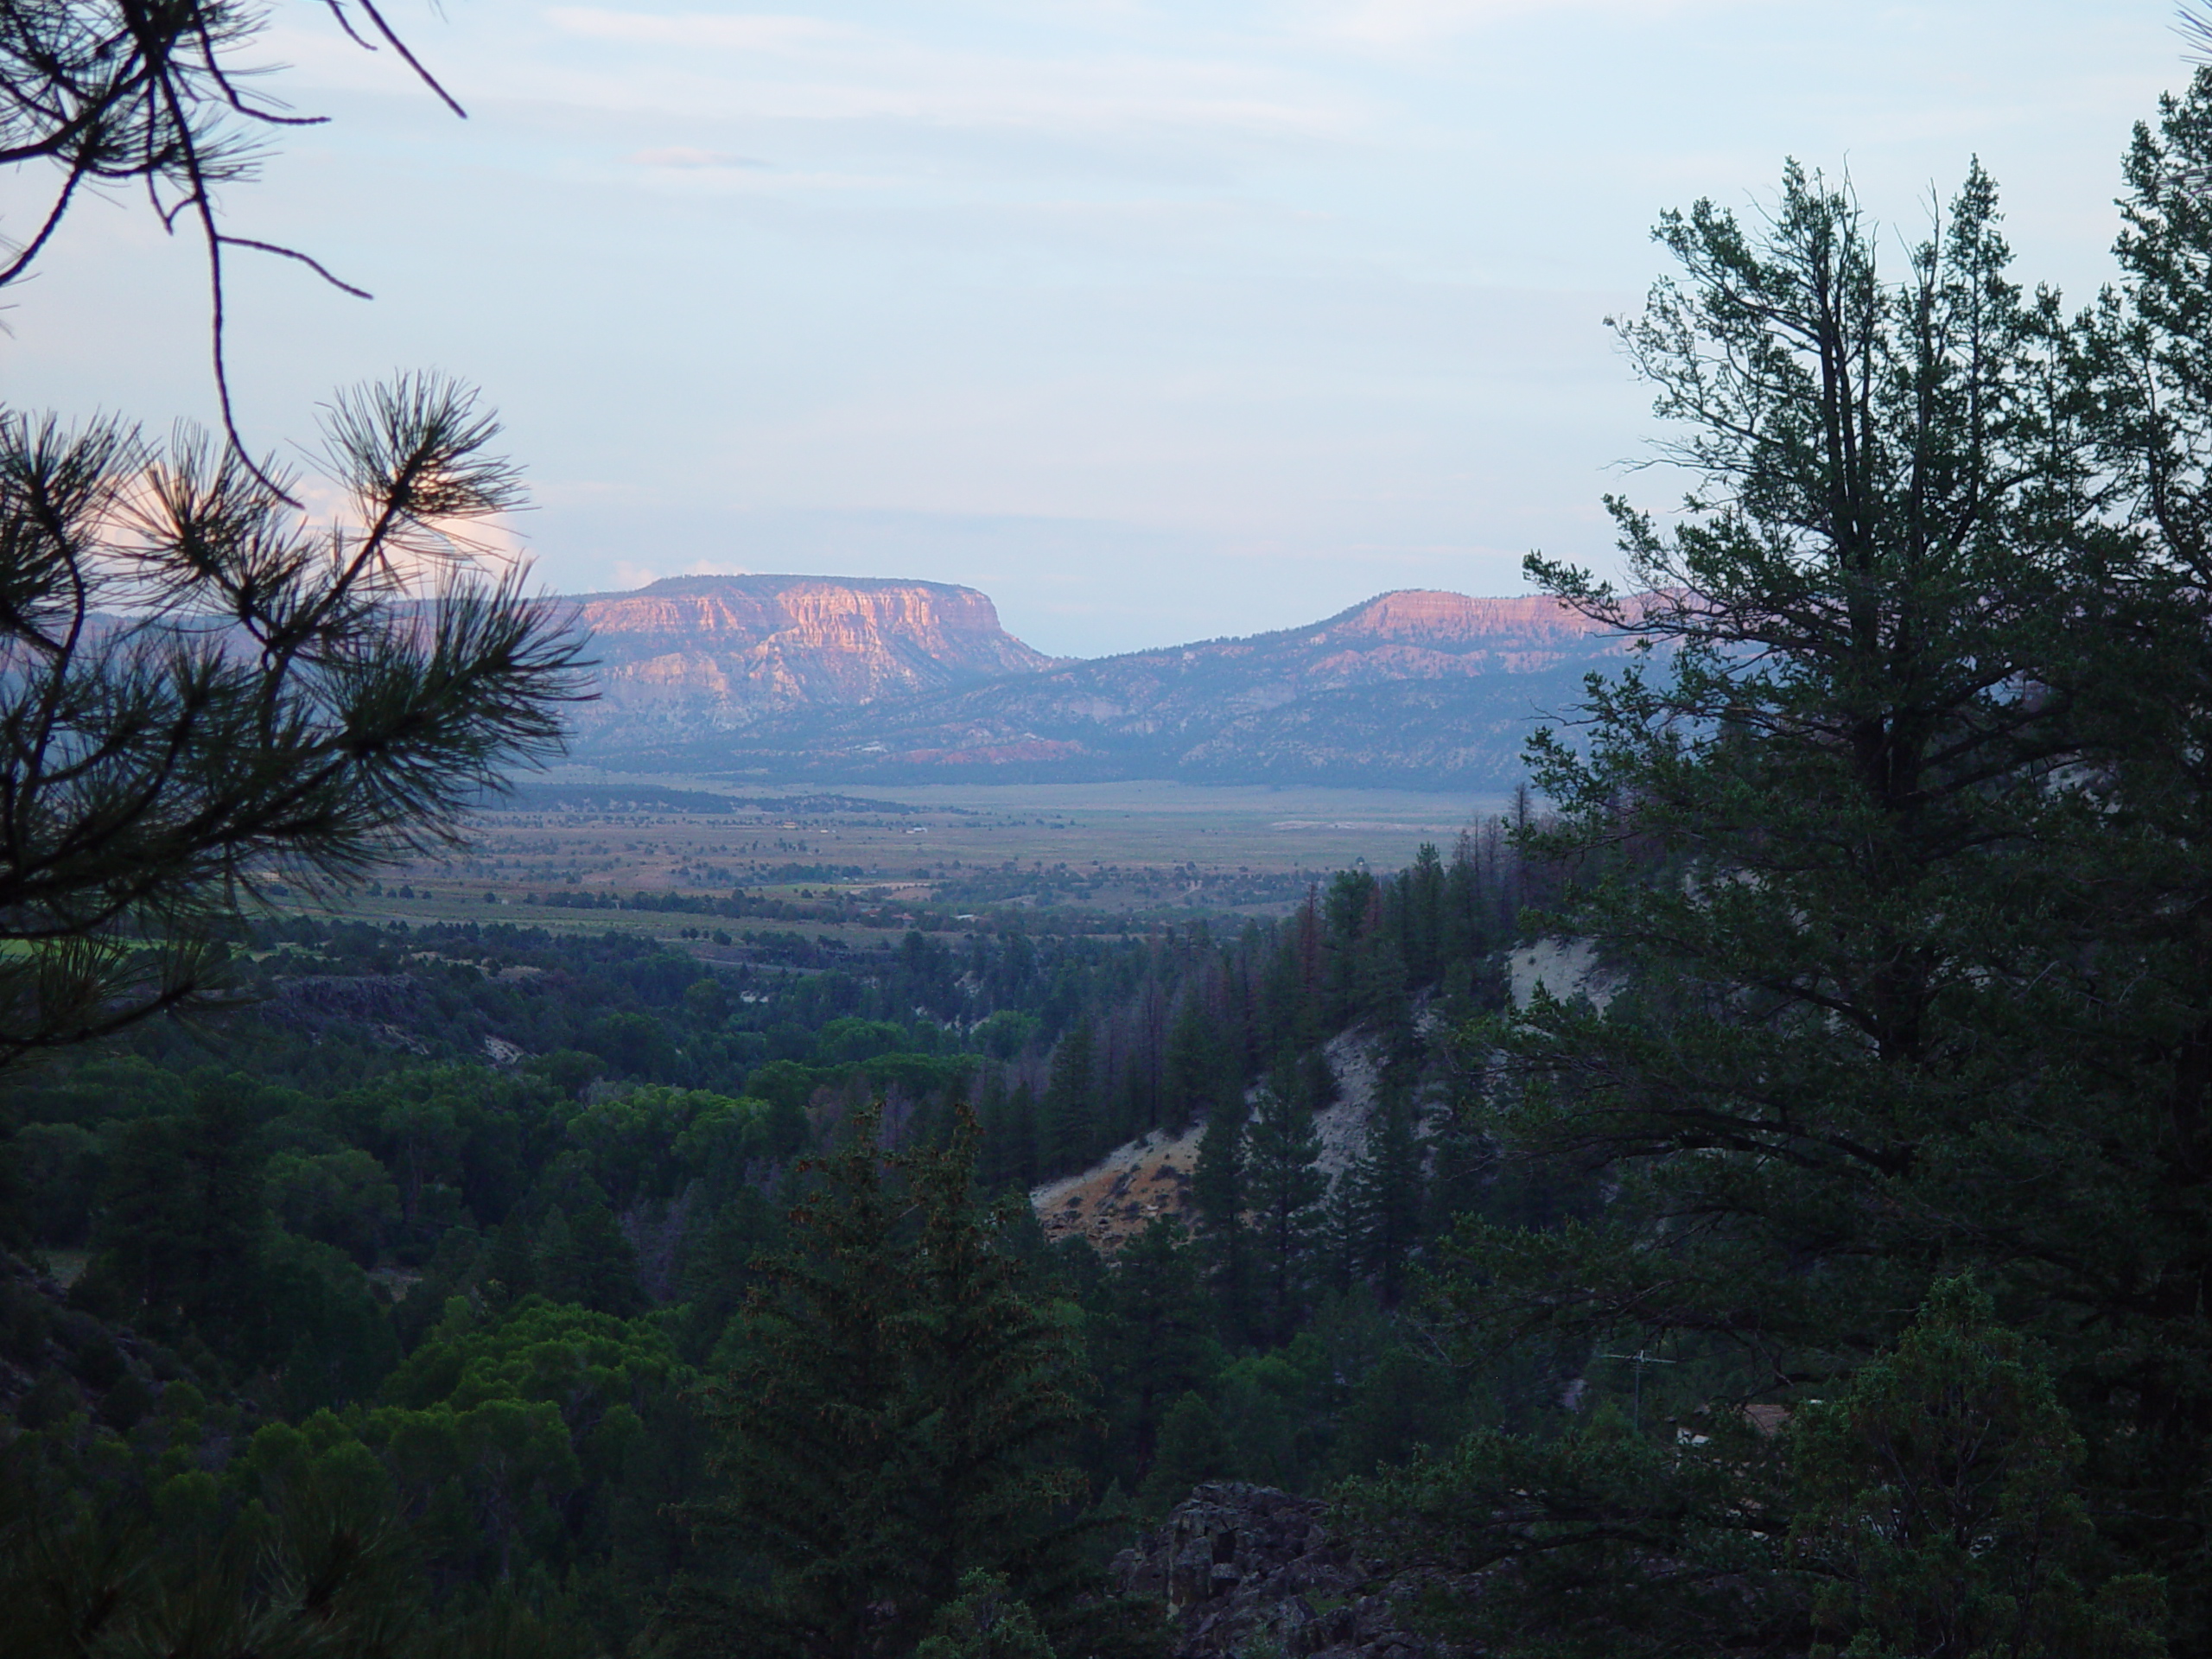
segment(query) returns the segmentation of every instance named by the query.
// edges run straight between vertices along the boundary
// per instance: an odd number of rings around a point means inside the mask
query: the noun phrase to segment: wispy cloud
[[[1094,131],[1144,126],[1314,134],[1347,131],[1364,119],[1363,105],[1318,77],[1245,54],[1116,50],[1088,41],[1084,49],[986,50],[929,41],[925,35],[777,16],[642,12],[572,6],[550,10],[543,19],[557,35],[613,49],[588,75],[564,75],[563,95],[575,97],[596,79],[610,103],[634,105],[645,79],[663,105],[702,114],[804,121],[910,121],[939,127]]]
[[[659,14],[582,7],[556,7],[546,13],[546,21],[560,32],[578,37],[640,45],[759,53],[868,41],[868,30],[797,16],[695,13]]]
[[[1313,17],[1313,26],[1323,35],[1368,46],[1394,48],[1426,45],[1473,34],[1498,23],[1540,15],[1584,13],[1592,24],[1662,20],[1745,3],[1747,0],[1341,0],[1321,8]]]

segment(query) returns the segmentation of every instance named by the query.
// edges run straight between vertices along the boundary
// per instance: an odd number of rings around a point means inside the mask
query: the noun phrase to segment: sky
[[[1046,652],[1084,656],[1303,624],[1399,587],[1511,594],[1529,550],[1609,567],[1608,490],[1663,508],[1680,488],[1636,463],[1656,428],[1604,323],[1634,308],[1665,264],[1648,232],[1658,213],[1704,197],[1753,212],[1789,157],[1850,180],[1902,250],[1978,155],[1999,183],[2019,274],[2085,299],[2107,275],[2120,156],[2131,130],[2189,70],[2160,0],[1813,5],[1789,0],[835,0],[775,12],[704,3],[387,0],[387,14],[469,111],[458,121],[391,58],[354,48],[313,0],[278,0],[261,48],[270,90],[329,124],[286,133],[259,181],[226,192],[232,229],[302,247],[376,296],[348,299],[290,264],[263,258],[235,274],[233,364],[242,425],[257,448],[300,444],[334,388],[427,366],[475,382],[501,412],[537,503],[516,524],[548,589],[607,592],[683,573],[753,571],[925,578],[982,588],[1011,630]],[[81,209],[0,320],[0,397],[16,406],[123,412],[156,429],[211,413],[200,255],[127,198]],[[22,228],[46,181],[23,174],[0,183],[0,231]]]

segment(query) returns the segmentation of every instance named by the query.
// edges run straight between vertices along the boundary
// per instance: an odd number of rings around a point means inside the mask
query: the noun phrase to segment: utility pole
[[[1608,1353],[1599,1357],[1629,1362],[1636,1367],[1633,1396],[1634,1412],[1632,1421],[1636,1432],[1640,1434],[1641,1385],[1644,1369],[1650,1364],[1670,1364],[1677,1362],[1649,1355],[1647,1351],[1640,1348],[1635,1354]]]

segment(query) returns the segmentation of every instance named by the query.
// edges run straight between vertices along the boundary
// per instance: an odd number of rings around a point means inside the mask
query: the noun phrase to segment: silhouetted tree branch
[[[257,906],[277,886],[324,893],[397,858],[455,843],[463,811],[511,767],[559,751],[561,703],[582,696],[582,639],[563,613],[521,591],[518,569],[490,574],[464,537],[469,526],[519,503],[518,474],[487,449],[499,428],[465,387],[427,375],[340,397],[325,418],[328,470],[350,502],[343,522],[318,526],[289,503],[288,478],[189,429],[158,448],[111,420],[67,430],[54,419],[0,413],[0,1064],[109,1034],[153,1014],[220,1001],[221,923]]]
[[[266,69],[240,61],[265,25],[266,14],[235,0],[0,0],[0,167],[50,162],[60,175],[48,207],[29,237],[0,243],[0,288],[29,273],[86,184],[142,187],[165,229],[189,224],[204,244],[209,279],[212,369],[224,431],[248,470],[256,469],[238,432],[227,363],[225,254],[235,247],[297,260],[347,295],[370,296],[307,254],[282,244],[228,233],[217,204],[216,188],[255,176],[265,135],[278,128],[321,124],[327,118],[298,115],[250,84]],[[346,36],[367,51],[387,46],[459,117],[467,113],[414,54],[371,0],[323,0]]]

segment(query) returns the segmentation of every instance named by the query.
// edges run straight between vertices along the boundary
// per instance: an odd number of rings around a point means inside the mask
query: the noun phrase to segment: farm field
[[[730,895],[805,906],[810,933],[877,935],[887,925],[962,926],[995,912],[1046,910],[1090,917],[1282,913],[1300,901],[1311,880],[1360,862],[1395,868],[1427,841],[1447,851],[1461,830],[1497,817],[1508,804],[1496,798],[1378,791],[1197,786],[1171,783],[773,790],[664,776],[639,778],[570,768],[525,784],[512,802],[474,816],[467,848],[446,858],[421,860],[331,905],[339,913],[369,920],[482,921],[676,936],[694,919],[681,913],[613,906],[642,895]]]

